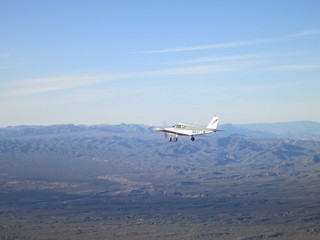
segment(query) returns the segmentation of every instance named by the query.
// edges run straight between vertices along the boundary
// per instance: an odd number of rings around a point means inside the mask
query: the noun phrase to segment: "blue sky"
[[[215,115],[219,115],[222,123],[250,123],[307,120],[320,121],[320,0],[286,1],[235,1],[172,1],[71,1],[28,1],[2,0],[0,7],[0,127],[33,123],[41,125],[68,123],[79,124],[98,124],[139,123],[153,125],[171,124],[182,121],[205,124]]]

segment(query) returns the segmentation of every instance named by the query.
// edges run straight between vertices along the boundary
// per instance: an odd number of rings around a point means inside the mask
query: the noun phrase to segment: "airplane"
[[[173,126],[174,127],[164,128],[154,128],[153,130],[161,132],[164,132],[166,137],[169,135],[168,141],[170,142],[172,141],[172,137],[170,136],[175,136],[173,139],[175,142],[178,141],[178,137],[179,135],[184,136],[191,136],[191,141],[195,141],[195,135],[200,135],[205,134],[214,133],[218,131],[223,131],[217,129],[218,122],[219,118],[215,115],[210,122],[206,127],[204,126],[200,126],[192,124],[183,123],[179,123]]]

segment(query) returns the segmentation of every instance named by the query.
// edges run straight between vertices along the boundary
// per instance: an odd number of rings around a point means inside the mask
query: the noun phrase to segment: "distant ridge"
[[[218,133],[219,136],[240,135],[244,136],[274,138],[293,138],[320,139],[320,123],[312,121],[297,121],[293,122],[268,123],[248,124],[224,124],[219,126],[219,128],[225,130]],[[90,132],[107,133],[137,134],[149,134],[153,133],[152,126],[150,126],[139,124],[125,124],[124,123],[117,125],[110,125],[106,124],[96,125],[81,125],[65,124],[44,126],[30,125],[11,126],[9,127],[0,128],[0,137],[34,136],[38,135],[67,134]]]
[[[309,121],[296,121],[294,122],[290,122],[268,123],[251,124],[247,124],[235,125],[237,126],[243,128],[241,129],[246,129],[254,131],[262,132],[267,133],[270,137],[274,137],[301,138],[311,138],[320,139],[320,124],[319,122]]]

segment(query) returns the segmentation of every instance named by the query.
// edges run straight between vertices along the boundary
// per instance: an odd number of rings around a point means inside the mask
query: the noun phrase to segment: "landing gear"
[[[172,137],[169,137],[168,140],[170,142],[172,142],[173,139],[175,143],[176,142],[178,141],[178,137],[177,136],[172,139]]]
[[[175,142],[179,141],[178,140],[178,136],[173,137],[175,138],[169,137],[168,140],[170,142],[172,142],[172,140]],[[191,141],[195,141],[195,137],[193,136],[191,136]]]

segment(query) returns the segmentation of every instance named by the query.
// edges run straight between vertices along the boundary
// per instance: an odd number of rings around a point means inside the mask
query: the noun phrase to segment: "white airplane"
[[[194,141],[195,139],[194,135],[200,135],[205,134],[214,133],[218,131],[223,131],[221,130],[217,130],[217,127],[219,118],[215,115],[210,122],[206,127],[204,126],[200,126],[191,124],[183,123],[179,123],[169,128],[154,128],[153,130],[157,131],[164,132],[166,136],[169,135],[168,141],[170,142],[172,141],[172,137],[170,136],[175,136],[173,140],[178,142],[178,137],[179,135],[186,136],[191,136],[191,140]]]

